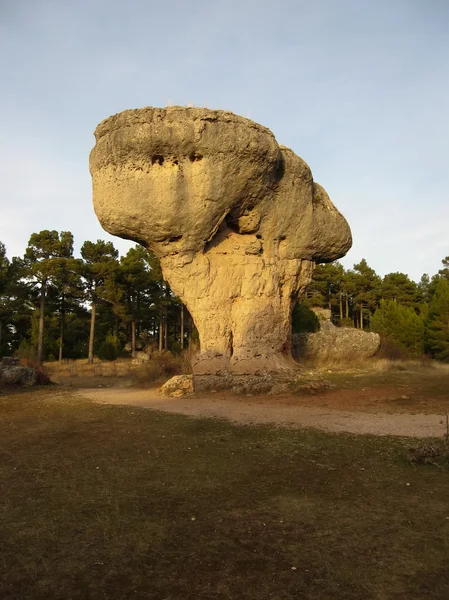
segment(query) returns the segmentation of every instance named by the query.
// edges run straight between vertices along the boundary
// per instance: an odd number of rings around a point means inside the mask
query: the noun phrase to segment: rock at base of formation
[[[330,386],[329,382],[322,380],[311,380],[300,375],[294,377],[290,374],[269,373],[265,372],[251,375],[234,375],[230,373],[223,373],[218,375],[198,376],[185,375],[181,376],[174,376],[161,387],[160,392],[164,395],[174,397],[189,395],[198,392],[217,392],[226,390],[238,395],[266,394],[271,395],[290,393],[305,395],[321,393],[327,390]]]
[[[330,321],[321,322],[321,330],[315,333],[302,333],[293,335],[292,346],[293,355],[296,360],[310,360],[324,363],[331,362],[341,362],[359,360],[372,357],[380,347],[380,337],[377,333],[367,332],[352,328],[335,327]]]
[[[165,383],[160,389],[160,393],[167,396],[175,397],[193,394],[194,392],[193,375],[177,375],[179,376],[174,376]]]
[[[8,357],[3,357],[0,361],[0,385],[4,386],[13,385],[18,385],[27,387],[35,385],[37,381],[37,373],[33,368],[20,365],[19,359]]]
[[[293,305],[310,282],[316,262],[330,262],[346,254],[352,242],[349,226],[321,186],[314,182],[309,166],[291,150],[279,145],[270,130],[256,123],[225,111],[183,107],[149,108],[125,111],[103,121],[95,130],[96,144],[90,155],[94,207],[101,224],[109,233],[141,243],[159,257],[164,277],[174,292],[186,305],[199,332],[201,352],[193,367],[195,377],[200,386],[203,379],[229,372],[233,377],[252,376],[263,373],[294,373],[296,366],[291,355],[291,314]]]

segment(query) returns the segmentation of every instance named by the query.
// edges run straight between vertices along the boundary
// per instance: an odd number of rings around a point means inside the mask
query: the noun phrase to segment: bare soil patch
[[[314,427],[328,431],[378,435],[392,435],[410,437],[438,437],[446,433],[446,414],[449,410],[449,372],[444,369],[417,368],[405,370],[392,369],[379,372],[317,372],[313,374],[314,380],[327,379],[333,384],[330,390],[316,394],[286,394],[271,396],[236,396],[229,393],[211,393],[179,398],[169,398],[159,395],[157,383],[146,389],[104,387],[79,390],[79,394],[100,403],[130,405],[199,417],[224,418],[237,423],[269,423],[292,427]]]

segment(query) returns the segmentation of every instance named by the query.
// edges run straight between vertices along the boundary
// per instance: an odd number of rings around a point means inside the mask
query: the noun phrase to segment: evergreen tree
[[[418,284],[418,298],[419,302],[423,302],[427,303],[430,302],[431,296],[431,281],[429,275],[425,273],[422,276]]]
[[[64,341],[66,319],[67,314],[78,312],[79,303],[83,296],[83,292],[81,280],[82,266],[82,262],[71,255],[62,257],[55,258],[52,284],[55,294],[55,311],[59,316],[58,353],[58,358],[60,362],[63,357]]]
[[[353,291],[352,301],[354,308],[358,314],[358,325],[363,330],[365,319],[369,322],[371,314],[373,313],[378,305],[381,295],[381,279],[367,263],[366,259],[362,259],[359,264],[355,264],[353,270],[348,273],[348,278]],[[357,321],[357,315],[354,315],[356,319]]]
[[[127,320],[131,326],[131,345],[132,355],[135,356],[136,346],[136,333],[138,337],[141,333],[142,318],[145,312],[149,312],[151,304],[155,294],[150,294],[156,290],[149,262],[149,256],[148,251],[138,244],[135,247],[130,249],[126,255],[120,259],[120,281],[124,289],[124,310]]]
[[[327,308],[331,311],[331,315],[337,320],[342,321],[345,317],[345,307],[346,309],[346,318],[348,318],[349,312],[349,299],[347,287],[346,273],[343,266],[337,261],[336,262],[325,264],[318,264],[315,269],[313,279],[307,290],[306,295],[307,305]]]
[[[449,255],[442,260],[443,268],[439,270],[438,274],[439,276],[444,278],[449,281]]]
[[[389,339],[401,347],[414,357],[421,357],[424,351],[425,327],[424,321],[421,315],[416,314],[415,310],[410,307],[399,304],[394,300],[381,300],[379,308],[376,309],[371,319],[371,329],[382,336]]]
[[[37,346],[37,361],[42,364],[44,348],[44,329],[45,307],[47,288],[48,284],[54,279],[57,269],[57,264],[56,259],[61,258],[68,258],[72,256],[73,252],[73,235],[69,232],[63,232],[59,235],[57,231],[44,230],[31,235],[25,254],[25,263],[27,270],[28,281],[39,288],[39,324]]]
[[[84,280],[88,300],[91,304],[91,319],[88,352],[88,360],[89,364],[93,363],[94,350],[95,328],[97,305],[100,299],[108,298],[110,301],[112,294],[112,281],[115,281],[118,270],[118,252],[114,247],[112,242],[105,242],[101,240],[97,240],[97,242],[85,241],[81,249],[81,254],[83,259],[82,274]]]
[[[0,357],[3,353],[4,341],[4,334],[5,318],[7,314],[6,307],[6,293],[10,263],[6,255],[6,247],[0,240]]]
[[[446,361],[449,360],[449,280],[442,276],[436,284],[435,292],[430,303],[429,308],[427,321],[426,336],[427,348],[433,358]]]
[[[396,300],[398,304],[411,307],[416,307],[418,302],[419,293],[417,284],[409,278],[409,276],[402,273],[396,272],[385,275],[382,282],[381,287],[382,298],[386,300]]]

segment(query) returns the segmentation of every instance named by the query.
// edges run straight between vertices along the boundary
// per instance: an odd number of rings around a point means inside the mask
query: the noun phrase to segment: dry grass
[[[188,347],[188,348],[183,351],[181,358],[181,369],[183,374],[193,374],[193,363],[195,358],[199,353],[200,349],[198,343],[191,342]]]
[[[161,381],[165,381],[171,377],[182,372],[182,361],[180,357],[175,357],[169,352],[154,353],[149,361],[142,364],[135,372],[135,382],[143,384],[151,382]]]
[[[423,372],[427,371],[432,372],[436,375],[449,375],[449,364],[436,361],[425,358],[421,359],[414,359],[394,360],[386,358],[379,358],[375,356],[370,358],[361,358],[358,360],[340,360],[340,359],[321,361],[305,361],[301,363],[306,369],[321,371],[329,370],[336,372],[342,372],[349,373],[354,372],[377,373],[383,373],[393,371]]]
[[[43,599],[84,599],[225,600],[369,599],[446,600],[449,596],[449,472],[431,465],[413,466],[406,459],[406,442],[385,438],[361,437],[263,427],[233,426],[225,422],[200,420],[130,408],[95,405],[72,396],[70,392],[53,388],[0,396],[0,517],[2,553],[0,557],[0,596],[2,600]]]
[[[20,359],[20,364],[24,366],[29,367],[35,370],[36,374],[36,385],[47,385],[51,383],[51,379],[48,372],[46,368],[34,359],[25,358]]]
[[[156,381],[163,382],[172,376],[183,372],[185,361],[184,357],[175,357],[169,352],[155,352],[149,361],[141,363],[128,358],[121,358],[114,361],[102,361],[96,358],[93,364],[88,364],[87,359],[69,360],[61,362],[51,362],[45,363],[45,368],[54,382],[64,385],[68,385],[76,387],[89,387],[97,385],[106,385],[121,383],[125,385],[141,385],[150,384]]]

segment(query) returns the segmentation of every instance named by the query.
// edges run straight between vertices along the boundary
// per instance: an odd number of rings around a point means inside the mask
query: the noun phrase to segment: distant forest
[[[111,360],[120,356],[125,348],[133,354],[144,342],[159,351],[168,350],[177,354],[198,336],[189,313],[163,279],[159,261],[154,254],[137,245],[121,257],[112,243],[100,240],[83,242],[80,259],[73,256],[73,235],[69,232],[44,230],[31,236],[23,257],[9,258],[4,244],[0,242],[0,355],[14,355],[39,361],[72,358],[88,358],[92,363],[94,356]],[[442,269],[431,277],[425,273],[418,284],[402,273],[390,273],[381,278],[363,259],[347,271],[339,262],[317,265],[312,283],[293,311],[293,328],[295,332],[316,330],[317,322],[309,308],[318,307],[330,309],[334,325],[358,328],[378,332],[392,356],[417,358],[425,356],[444,361],[449,360],[449,257],[442,259]]]

